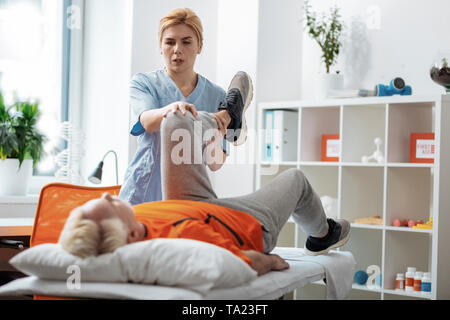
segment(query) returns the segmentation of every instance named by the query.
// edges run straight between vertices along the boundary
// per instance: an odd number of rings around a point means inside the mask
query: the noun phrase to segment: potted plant
[[[0,91],[0,195],[26,195],[28,190],[29,181],[32,175],[32,170],[38,163],[43,155],[43,147],[46,137],[37,129],[37,121],[40,115],[37,102],[32,103],[27,101],[17,101],[12,105],[7,107],[4,102],[3,96]]]
[[[311,6],[308,0],[305,0],[304,4],[305,22],[305,29],[309,36],[317,42],[322,52],[321,60],[325,65],[326,72],[320,76],[321,80],[318,92],[318,98],[326,97],[332,91],[342,89],[343,85],[343,77],[338,71],[334,74],[330,73],[330,68],[336,64],[342,43],[341,43],[340,39],[343,28],[343,24],[340,20],[339,8],[337,6],[331,7],[328,18],[324,13],[318,18],[316,13],[311,11]]]

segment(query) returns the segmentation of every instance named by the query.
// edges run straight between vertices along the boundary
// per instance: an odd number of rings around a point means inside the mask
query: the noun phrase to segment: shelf
[[[387,230],[405,232],[410,232],[425,233],[432,234],[432,229],[418,229],[407,227],[402,227],[386,226],[385,229]]]
[[[11,236],[16,236],[31,235],[32,230],[34,222],[34,218],[0,218],[0,236],[4,237]]]
[[[39,195],[28,195],[24,196],[0,196],[0,204],[37,204],[39,199]]]
[[[432,297],[430,293],[415,292],[414,291],[410,292],[410,291],[401,290],[383,289],[377,286],[371,288],[366,285],[360,285],[356,283],[352,283],[352,289],[357,290],[372,292],[379,293],[393,294],[395,295],[413,297],[425,299],[432,299]],[[313,284],[320,285],[325,285],[325,283],[321,280],[313,282]]]
[[[383,167],[408,168],[434,168],[435,166],[434,164],[426,163],[406,163],[398,162],[400,163],[393,162],[385,163],[367,162],[369,163],[355,162],[334,162],[312,161],[285,161],[277,162],[261,161],[259,165],[272,165],[295,166],[331,166],[340,167],[338,166],[347,167]]]
[[[292,161],[273,162],[266,161],[262,161],[261,160],[260,165],[272,165],[289,166],[297,166],[298,164],[298,162]]]
[[[383,288],[378,287],[370,288],[365,285],[361,285],[354,283],[352,285],[352,289],[366,291],[382,293],[381,292],[388,294],[392,294],[402,296],[414,297],[426,299],[431,299],[432,297],[430,293],[415,292],[411,292],[403,290],[381,289]],[[319,284],[321,283],[316,283]]]
[[[381,288],[377,286],[373,288],[369,288],[368,286],[364,285],[360,285],[356,283],[353,283],[352,285],[352,289],[367,291],[381,293],[382,289]],[[312,282],[312,284],[321,285],[326,285],[323,280],[318,280],[314,282]]]
[[[339,166],[339,162],[331,162],[313,161],[302,161],[298,163],[301,166],[328,166],[335,167]]]
[[[380,287],[370,288],[365,285],[360,285],[356,283],[352,283],[352,289],[368,291],[381,293],[381,289]],[[312,282],[312,284],[321,285],[326,285],[323,280],[319,280]]]
[[[341,166],[352,167],[383,167],[386,165],[382,163],[369,162],[367,163],[359,162],[340,162]]]
[[[393,226],[393,221],[407,219],[427,221],[430,217],[442,226],[450,225],[450,216],[445,214],[450,210],[450,201],[445,192],[450,189],[450,103],[450,95],[423,95],[357,98],[335,98],[317,101],[293,101],[263,102],[258,104],[258,119],[263,118],[265,110],[286,109],[298,111],[297,143],[289,147],[296,150],[296,156],[279,163],[257,162],[257,187],[262,186],[290,167],[299,168],[320,197],[328,196],[338,201],[333,209],[339,217],[351,222],[352,234],[349,241],[340,249],[352,252],[357,262],[356,270],[364,270],[371,265],[379,265],[383,274],[383,287],[377,289],[353,284],[353,295],[372,298],[380,294],[382,299],[412,298],[427,299],[437,299],[450,297],[450,278],[444,276],[450,265],[450,261],[446,258],[448,249],[441,243],[449,243],[449,233],[436,225],[433,229],[420,229]],[[396,274],[405,271],[407,266],[413,266],[424,272],[430,272],[433,276],[432,293],[426,294],[393,290]],[[410,163],[410,136],[416,132],[435,132],[436,163]],[[339,162],[322,162],[322,135],[339,134],[340,148],[337,154]],[[361,162],[362,157],[374,154],[376,137],[382,138],[381,152],[384,158],[382,164],[375,161]],[[369,216],[383,216],[383,225],[357,224],[352,221]],[[298,232],[296,227],[295,244],[302,244],[305,240],[302,232]]]
[[[433,103],[437,100],[441,100],[441,95],[437,94],[433,95],[428,95],[395,96],[381,97],[366,97],[344,98],[337,98],[321,100],[284,101],[274,102],[262,102],[258,104],[258,107],[263,110],[268,109],[288,109],[292,108],[297,109],[301,107],[322,107],[339,106],[368,105],[393,104],[414,103]]]
[[[363,229],[367,229],[384,230],[382,229],[393,231],[408,232],[412,232],[423,233],[432,234],[432,230],[430,229],[417,229],[406,227],[397,227],[391,226],[375,225],[363,224],[351,223],[351,227],[354,228]]]
[[[351,223],[351,227],[353,228],[368,229],[382,230],[383,228],[383,226],[379,225],[360,224],[355,223]]]
[[[436,166],[432,163],[405,163],[397,162],[399,163],[394,162],[391,162],[387,163],[388,168],[389,167],[403,167],[407,168],[411,167],[411,168],[415,167],[419,167],[424,168],[422,167],[429,168],[433,168]]]
[[[410,292],[410,291],[399,290],[383,289],[383,291],[384,293],[397,295],[404,296],[414,297],[426,299],[432,299],[432,297],[431,293],[413,292],[415,291]]]
[[[382,289],[380,287],[376,286],[372,288],[371,288],[366,285],[360,285],[356,283],[353,283],[352,285],[352,289],[366,291],[370,292],[381,293],[382,291]],[[327,285],[322,281],[324,280],[319,280],[314,282],[313,283],[313,284],[320,285]]]
[[[352,289],[361,290],[365,291],[376,292],[381,293],[382,289],[381,288],[377,286],[373,288],[369,288],[369,287],[365,285],[361,285],[354,283],[352,285]]]

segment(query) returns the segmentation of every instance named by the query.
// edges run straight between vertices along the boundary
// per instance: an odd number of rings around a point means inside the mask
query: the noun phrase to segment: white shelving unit
[[[298,117],[297,161],[272,163],[263,160],[264,130],[258,131],[256,183],[258,188],[268,182],[281,172],[292,167],[302,170],[320,196],[326,195],[338,199],[338,217],[353,221],[358,218],[378,215],[383,217],[383,225],[364,225],[352,223],[352,234],[350,240],[342,249],[352,251],[357,262],[357,270],[365,270],[370,265],[380,265],[382,276],[382,287],[376,290],[354,284],[352,295],[367,291],[374,292],[379,299],[411,298],[434,299],[450,299],[450,249],[450,232],[446,232],[450,225],[450,96],[441,95],[333,99],[318,101],[287,101],[258,103],[257,127],[263,129],[264,110],[279,109],[296,110]],[[397,273],[405,273],[408,266],[414,266],[419,271],[432,272],[432,294],[412,293],[395,290],[395,277]],[[436,146],[434,163],[409,163],[411,132],[434,132]],[[339,162],[321,162],[321,138],[322,134],[340,134]],[[425,223],[429,217],[433,217],[433,230],[391,226],[394,219],[422,219]],[[383,141],[382,149],[385,159],[384,163],[361,163],[362,155],[371,155],[375,149],[374,138],[379,136]],[[295,227],[295,246],[303,247],[306,237],[300,228]]]

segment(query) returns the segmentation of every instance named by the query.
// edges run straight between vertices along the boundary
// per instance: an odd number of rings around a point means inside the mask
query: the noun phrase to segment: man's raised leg
[[[205,143],[215,137],[215,144],[220,143],[223,138],[218,131],[218,126],[213,113],[198,112],[198,120],[188,111],[184,117],[180,112],[168,114],[161,124],[161,170],[163,199],[184,199],[195,200],[216,199],[217,197],[212,187],[206,170],[205,161],[223,160],[223,154],[214,158],[204,156],[206,146]],[[253,95],[252,81],[249,75],[240,70],[232,79],[225,100],[218,107],[218,112],[226,112],[231,120],[227,127],[226,138],[235,145],[244,143],[247,136],[245,113],[251,102]]]
[[[217,123],[212,113],[202,112],[198,112],[198,119],[195,119],[192,113],[188,112],[184,116],[178,110],[175,114],[170,113],[165,117],[161,123],[161,165],[162,187],[163,200],[177,199],[188,200],[200,200],[204,199],[217,198],[210,182],[204,161],[203,153],[205,144],[214,134],[214,130],[217,130]]]

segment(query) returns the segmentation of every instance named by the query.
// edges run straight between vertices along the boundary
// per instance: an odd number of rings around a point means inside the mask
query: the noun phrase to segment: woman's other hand
[[[227,111],[224,110],[214,113],[214,117],[217,123],[218,127],[218,129],[222,135],[223,138],[226,134],[227,128],[230,122],[231,122],[231,118],[228,113]]]

